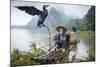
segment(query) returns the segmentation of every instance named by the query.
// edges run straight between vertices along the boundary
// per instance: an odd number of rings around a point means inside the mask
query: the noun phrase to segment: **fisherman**
[[[56,51],[62,50],[62,52],[65,52],[65,49],[70,46],[68,44],[70,37],[67,33],[66,34],[67,30],[66,28],[62,26],[58,26],[56,29],[59,33],[54,36],[54,39],[55,43],[57,46],[56,50],[58,50]]]

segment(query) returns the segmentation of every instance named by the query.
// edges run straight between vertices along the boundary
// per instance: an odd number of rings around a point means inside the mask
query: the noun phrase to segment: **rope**
[[[49,36],[49,48],[50,46],[49,50],[51,47],[51,36],[50,31],[48,26],[44,25],[44,27],[48,30]],[[50,53],[50,50],[49,51]]]

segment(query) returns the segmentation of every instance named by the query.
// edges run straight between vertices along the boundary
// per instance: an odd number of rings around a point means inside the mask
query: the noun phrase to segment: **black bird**
[[[72,29],[75,33],[77,31],[75,27],[73,26],[72,25]]]
[[[48,10],[46,8],[50,5],[43,5],[43,11],[39,10],[33,6],[14,6],[17,8],[23,11],[24,11],[30,15],[35,16],[33,15],[38,15],[39,19],[38,20],[37,26],[39,27],[44,26],[46,25],[43,24],[45,20],[48,15]]]

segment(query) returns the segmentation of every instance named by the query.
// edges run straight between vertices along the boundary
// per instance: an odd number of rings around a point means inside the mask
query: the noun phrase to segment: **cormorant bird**
[[[77,31],[75,27],[73,25],[72,29],[75,33]]]
[[[39,19],[38,20],[37,26],[39,27],[44,26],[46,25],[43,24],[45,20],[48,15],[48,12],[46,8],[50,5],[43,5],[43,11],[39,10],[33,6],[14,6],[17,8],[23,11],[24,11],[30,15],[35,16],[33,15],[38,15]]]

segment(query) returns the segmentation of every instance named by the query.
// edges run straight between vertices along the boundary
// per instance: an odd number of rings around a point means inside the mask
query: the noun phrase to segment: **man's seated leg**
[[[62,52],[65,52],[68,45],[66,41],[63,41],[62,46]]]
[[[61,45],[57,45],[56,50],[57,51],[63,50],[62,49]]]
[[[62,50],[62,48],[56,48],[56,51],[58,51]]]
[[[57,47],[56,46],[56,51],[57,51],[61,50],[62,46],[62,44],[58,41],[56,41]]]
[[[65,48],[62,48],[62,52],[65,52],[66,51]]]

